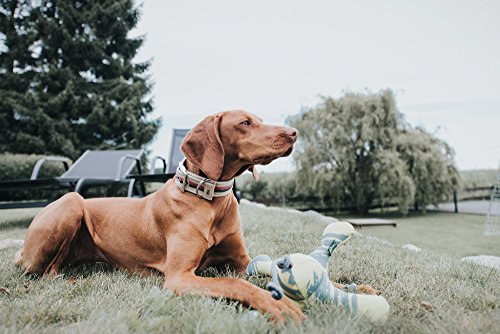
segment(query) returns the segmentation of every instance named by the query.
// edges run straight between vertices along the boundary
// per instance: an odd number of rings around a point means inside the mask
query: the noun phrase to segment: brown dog
[[[299,307],[285,298],[279,301],[272,298],[270,293],[239,278],[208,278],[196,276],[194,270],[214,266],[229,266],[240,272],[244,271],[250,259],[245,247],[236,198],[231,194],[209,200],[181,190],[175,180],[169,180],[160,190],[142,199],[116,198],[83,199],[78,193],[69,193],[49,205],[38,213],[28,229],[24,246],[15,256],[15,263],[28,273],[35,274],[58,273],[61,266],[98,261],[105,262],[144,275],[154,272],[161,272],[165,278],[163,286],[179,294],[190,293],[237,300],[260,311],[281,322],[288,317],[298,320],[305,318]],[[257,164],[267,164],[277,158],[289,155],[297,138],[297,131],[293,128],[265,125],[258,117],[243,111],[229,111],[206,117],[188,133],[181,147],[187,159],[185,167],[190,172],[211,180],[228,181]]]

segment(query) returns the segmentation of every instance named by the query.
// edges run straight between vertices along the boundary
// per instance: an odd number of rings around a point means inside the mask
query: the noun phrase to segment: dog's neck
[[[237,163],[229,164],[225,162],[222,173],[218,180],[213,181],[219,181],[223,182],[228,181],[238,176],[243,172],[248,169],[247,165],[246,168],[244,163],[236,164]],[[208,178],[206,174],[199,168],[190,161],[186,159],[185,166],[188,171],[202,177]]]
[[[185,166],[187,170],[188,171],[199,176],[207,178],[206,174],[199,168],[193,164],[193,163],[186,159],[185,164]]]

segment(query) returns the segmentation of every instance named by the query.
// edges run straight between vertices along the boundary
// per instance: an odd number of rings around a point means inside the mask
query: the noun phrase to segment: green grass
[[[369,217],[373,217],[389,219],[397,222],[397,228],[390,226],[373,226],[367,227],[357,230],[367,236],[374,236],[392,243],[398,245],[412,244],[420,248],[434,251],[448,255],[455,258],[461,258],[466,256],[483,255],[489,255],[500,256],[500,237],[496,236],[483,236],[483,229],[486,217],[479,215],[474,215],[447,213],[438,213],[428,212],[427,214],[417,213],[411,213],[407,216],[403,217],[399,214],[374,214]],[[340,216],[339,219],[348,220],[349,216]]]
[[[32,208],[30,209],[16,209],[0,210],[0,240],[11,238],[12,239],[23,239],[27,229],[32,219],[40,209],[38,208]]]
[[[168,291],[161,290],[162,277],[141,278],[100,264],[66,271],[63,277],[26,278],[10,261],[15,249],[0,250],[0,286],[8,288],[11,294],[0,293],[0,333],[7,333],[119,333],[165,332],[172,333],[252,333],[274,332],[273,326],[261,317],[252,317],[248,311],[236,303],[222,300],[191,296],[175,297]],[[280,330],[285,333],[488,333],[498,332],[500,320],[500,271],[456,260],[448,256],[429,251],[414,253],[388,243],[361,235],[355,235],[331,257],[330,279],[344,283],[366,283],[382,290],[391,307],[390,319],[381,327],[374,327],[361,318],[350,318],[340,310],[328,305],[317,305],[304,310],[308,318],[303,325],[288,324]],[[252,257],[265,252],[273,257],[292,252],[307,253],[317,245],[325,223],[321,217],[273,208],[261,208],[248,204],[242,204],[240,210],[244,225],[246,241]],[[22,237],[33,212],[18,211],[0,212],[0,240],[9,237]],[[251,277],[250,282],[263,286],[267,280]],[[208,271],[206,275],[233,275]]]

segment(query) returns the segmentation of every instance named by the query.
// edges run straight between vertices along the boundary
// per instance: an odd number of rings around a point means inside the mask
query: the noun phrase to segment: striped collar
[[[183,159],[179,164],[176,170],[176,173],[174,178],[177,185],[182,192],[188,191],[189,192],[197,195],[210,201],[215,197],[222,197],[231,193],[234,185],[234,179],[227,181],[216,181],[194,174],[186,169],[185,164],[186,159]]]

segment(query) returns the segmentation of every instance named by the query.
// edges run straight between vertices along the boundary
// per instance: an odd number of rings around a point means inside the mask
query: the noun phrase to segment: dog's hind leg
[[[80,229],[85,215],[85,203],[83,198],[77,193],[70,193],[63,196],[40,211],[35,217],[28,229],[23,249],[16,253],[14,260],[16,264],[21,265],[22,269],[27,273],[40,275],[48,273],[57,274],[61,266],[65,261],[68,256],[72,242]]]

